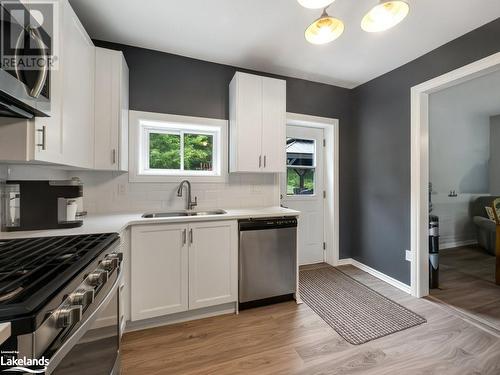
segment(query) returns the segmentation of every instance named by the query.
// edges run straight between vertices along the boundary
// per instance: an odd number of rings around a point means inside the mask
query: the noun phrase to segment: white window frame
[[[130,159],[129,182],[172,182],[177,183],[185,179],[195,182],[207,182],[214,183],[227,181],[227,134],[228,120],[204,118],[136,111],[129,111],[130,141],[129,147],[130,153]],[[194,171],[155,169],[149,169],[149,136],[152,133],[181,134],[202,134],[213,135],[214,149],[212,167],[213,171]],[[181,141],[181,169],[183,166],[183,145]]]

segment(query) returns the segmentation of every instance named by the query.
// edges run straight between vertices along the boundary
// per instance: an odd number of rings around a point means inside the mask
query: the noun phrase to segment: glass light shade
[[[323,16],[315,21],[306,29],[305,34],[305,39],[309,42],[313,44],[325,44],[330,42],[336,39],[343,33],[344,29],[344,25],[342,21],[338,19],[331,17],[327,15],[323,15]]]
[[[379,4],[372,8],[363,18],[361,22],[361,28],[367,32],[379,32],[384,31],[393,27],[402,21],[409,13],[409,6],[407,2],[402,0],[382,0]]]
[[[310,9],[319,9],[324,8],[330,5],[335,0],[298,0],[298,3],[304,7]]]

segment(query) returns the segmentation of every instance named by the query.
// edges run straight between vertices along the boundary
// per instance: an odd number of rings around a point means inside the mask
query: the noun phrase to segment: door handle
[[[266,161],[267,157],[268,156],[264,155],[264,168],[266,168]]]
[[[192,227],[189,231],[189,238],[190,244],[193,244],[193,231]]]
[[[112,152],[112,164],[116,164],[116,149],[113,149]]]
[[[259,159],[259,168],[261,168],[262,164],[262,157],[260,154]]]

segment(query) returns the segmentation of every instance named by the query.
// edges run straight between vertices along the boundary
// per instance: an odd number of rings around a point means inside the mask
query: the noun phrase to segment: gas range
[[[78,350],[78,346],[93,340],[88,337],[90,333],[107,339],[112,338],[112,347],[116,347],[116,351],[109,354],[107,369],[103,373],[110,374],[117,365],[120,333],[119,290],[122,255],[118,250],[119,238],[117,233],[19,239],[0,241],[0,323],[9,322],[11,326],[11,337],[0,346],[0,356],[4,359],[26,358],[47,360],[48,364],[34,369],[43,370],[46,374],[85,373],[81,368],[70,368],[77,362],[71,353]],[[110,310],[109,317],[102,317],[104,310]],[[100,320],[106,320],[107,324],[95,323]],[[10,366],[0,367],[3,371]]]

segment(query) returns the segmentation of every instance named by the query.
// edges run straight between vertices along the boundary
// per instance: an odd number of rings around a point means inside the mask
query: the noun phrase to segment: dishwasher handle
[[[262,230],[271,229],[292,228],[297,227],[297,217],[282,217],[280,218],[273,218],[257,219],[239,220],[239,230],[241,231]]]

